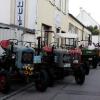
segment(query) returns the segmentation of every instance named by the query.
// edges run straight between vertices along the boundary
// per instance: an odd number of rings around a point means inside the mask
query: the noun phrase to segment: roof
[[[96,26],[100,26],[98,22],[85,10],[83,8],[79,14],[78,13],[77,19],[79,15],[80,16],[81,13],[85,13],[88,17],[89,18],[94,22]],[[89,24],[89,26],[90,26],[90,25]],[[94,25],[93,24],[93,26],[94,26]]]
[[[83,24],[76,18],[71,14],[69,13],[67,14],[71,17],[81,25],[89,31],[91,31]]]

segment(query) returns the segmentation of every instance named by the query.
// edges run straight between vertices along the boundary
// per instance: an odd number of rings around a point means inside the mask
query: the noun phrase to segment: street
[[[75,84],[74,78],[70,76],[65,79],[66,80],[61,80],[56,82],[54,87],[49,87],[46,92],[41,93],[41,92],[36,91],[35,87],[33,85],[25,89],[24,89],[18,93],[14,95],[10,96],[6,97],[8,96],[3,96],[3,94],[0,100],[34,100],[32,99],[37,100],[100,100],[100,68],[96,68],[98,69],[91,69],[90,73],[87,77],[86,75],[86,80],[84,84],[85,85],[80,86],[80,85]]]

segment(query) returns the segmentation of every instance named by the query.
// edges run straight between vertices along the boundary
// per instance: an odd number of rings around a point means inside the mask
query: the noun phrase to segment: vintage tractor
[[[16,78],[18,78],[25,81],[29,82],[34,80],[36,89],[40,91],[45,91],[47,87],[48,79],[48,74],[43,65],[41,61],[42,61],[42,60],[39,50],[40,50],[38,47],[38,50],[33,49],[33,48],[20,45],[18,45],[19,42],[23,42],[21,41],[20,41],[13,39],[9,39],[11,40],[2,40],[0,43],[1,47],[3,48],[5,52],[3,54],[0,58],[0,91],[4,93],[8,92],[10,88],[10,83],[12,80],[12,79],[16,80]]]
[[[90,67],[91,68],[96,68],[97,67],[99,55],[98,54],[98,50],[96,49],[91,50],[87,48],[83,48],[82,51],[82,59],[86,65]]]
[[[57,47],[53,45],[52,49],[49,48],[51,47],[45,47],[43,48],[46,53],[47,54],[42,57],[46,60],[43,60],[46,62],[49,69],[48,68],[49,76],[49,85],[52,85],[55,80],[62,79],[66,76],[73,75],[75,78],[76,83],[82,85],[84,83],[85,79],[86,68],[84,67],[84,63],[81,62],[81,50],[79,49],[73,48],[75,49],[71,49],[67,50],[69,49],[55,48]]]

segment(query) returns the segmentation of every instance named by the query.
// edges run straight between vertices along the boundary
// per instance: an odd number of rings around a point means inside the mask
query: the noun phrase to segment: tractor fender
[[[4,75],[7,76],[7,71],[3,70],[0,70],[0,75]]]

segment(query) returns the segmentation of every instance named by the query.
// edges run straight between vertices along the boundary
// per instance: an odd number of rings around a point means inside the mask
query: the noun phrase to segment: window
[[[73,38],[66,38],[66,45],[73,46],[71,47],[76,46],[76,40]]]
[[[67,7],[68,9],[67,5],[68,7],[67,2],[66,0],[65,0],[65,3],[64,12],[67,13]]]
[[[22,63],[28,64],[33,63],[33,53],[31,52],[23,52],[22,55]]]
[[[66,0],[61,0],[61,9],[63,13],[66,13]]]
[[[79,28],[75,27],[75,33],[78,34],[78,29]]]
[[[50,34],[51,32],[49,31],[52,31],[52,27],[45,24],[42,24],[42,26],[44,33],[44,45],[48,45],[51,40],[50,41],[51,37],[50,39]]]
[[[68,31],[71,33],[78,34],[78,28],[77,27],[70,23],[69,22],[69,27]]]
[[[74,33],[74,24],[73,26],[70,22],[69,24],[69,29],[68,29],[70,33]]]
[[[60,10],[61,8],[61,1],[63,0],[55,0],[55,4],[58,9]]]

